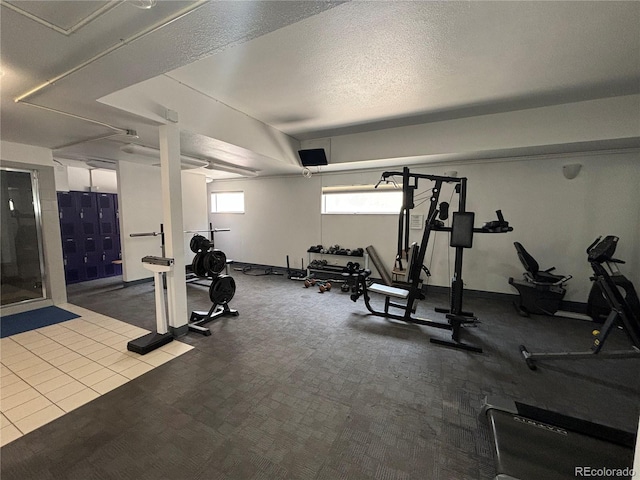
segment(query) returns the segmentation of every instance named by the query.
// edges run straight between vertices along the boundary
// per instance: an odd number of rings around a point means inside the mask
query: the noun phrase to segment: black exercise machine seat
[[[541,271],[538,263],[526,250],[520,242],[514,242],[518,257],[526,270],[525,277],[534,284],[549,285],[561,285],[573,277],[571,276],[556,275],[549,273],[556,269],[553,267]]]

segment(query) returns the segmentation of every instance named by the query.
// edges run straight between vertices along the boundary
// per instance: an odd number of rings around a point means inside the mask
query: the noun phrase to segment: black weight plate
[[[209,291],[209,296],[212,303],[219,305],[229,303],[235,294],[236,288],[235,280],[230,275],[220,275],[212,281]]]
[[[221,273],[225,269],[226,263],[226,256],[222,251],[216,250],[214,251],[208,251],[203,253],[203,268],[206,272],[208,276],[215,276]]]
[[[216,275],[221,273],[225,269],[226,265],[226,256],[223,251],[219,250],[213,250],[210,257],[211,259],[211,263],[210,267],[212,273]]]
[[[190,248],[193,253],[198,253],[199,249],[200,242],[199,237],[202,237],[199,235],[195,235],[191,238],[190,243]]]
[[[198,255],[200,255],[196,253],[192,260],[191,269],[194,274],[196,274],[197,268],[197,264],[199,260]]]
[[[200,252],[195,255],[192,262],[192,270],[195,275],[199,277],[206,277],[207,275],[203,262],[205,254],[204,252]]]
[[[201,251],[206,251],[210,248],[211,244],[207,238],[201,235],[194,235],[190,242],[190,248],[192,252],[197,253]]]
[[[202,269],[206,272],[206,276],[214,276],[218,273],[216,272],[215,274],[212,270],[213,262],[213,257],[212,252],[208,251],[204,252],[201,252],[203,256],[202,259]]]

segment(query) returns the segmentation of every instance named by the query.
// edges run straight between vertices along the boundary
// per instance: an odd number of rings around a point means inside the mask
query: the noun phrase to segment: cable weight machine
[[[513,230],[497,210],[498,220],[486,223],[482,228],[474,228],[475,213],[466,211],[467,191],[467,178],[411,173],[407,166],[401,172],[393,171],[383,172],[379,183],[393,181],[393,177],[402,176],[403,203],[398,218],[398,236],[397,251],[395,263],[399,270],[403,270],[403,258],[411,257],[411,261],[407,266],[408,282],[399,288],[395,286],[374,284],[367,286],[367,278],[371,271],[361,271],[358,276],[358,291],[351,297],[355,302],[361,294],[369,311],[375,315],[436,328],[451,330],[451,340],[430,339],[430,343],[481,353],[481,348],[461,341],[461,329],[463,325],[474,323],[477,319],[472,312],[463,311],[463,298],[464,286],[462,278],[463,256],[464,248],[473,248],[473,233],[500,233],[509,232]],[[443,231],[450,232],[450,247],[455,248],[455,262],[450,291],[450,304],[448,309],[435,309],[446,314],[446,323],[414,317],[416,302],[425,298],[421,285],[421,273],[430,274],[424,263],[426,253],[432,231]],[[420,244],[410,246],[409,239],[410,221],[410,211],[415,208],[415,196],[420,179],[433,182],[426,222]],[[452,227],[446,227],[437,217],[447,219],[449,206],[446,202],[439,203],[441,191],[444,184],[453,184],[458,197],[458,210],[453,213]],[[375,310],[370,303],[369,290],[385,295],[385,308],[383,312]],[[389,306],[404,310],[402,315],[389,312]],[[406,300],[404,304],[390,302],[391,297]],[[384,269],[383,265],[376,264],[377,270]]]

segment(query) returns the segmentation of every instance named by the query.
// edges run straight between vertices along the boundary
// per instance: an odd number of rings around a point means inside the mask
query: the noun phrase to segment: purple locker
[[[97,200],[96,194],[92,192],[72,192],[76,195],[81,227],[81,234],[86,235],[98,235],[99,231]]]
[[[121,259],[121,246],[118,232],[117,195],[91,192],[58,192],[58,199],[65,269],[66,283],[75,283],[103,277],[122,274],[122,265],[114,262]]]
[[[104,271],[102,259],[103,257],[102,253],[86,253],[84,256],[84,268],[85,276],[86,280],[91,280],[103,277],[104,275]]]
[[[113,263],[114,261],[118,261],[119,259],[118,255],[112,252],[108,254],[106,253],[103,254],[103,260],[104,276],[112,276],[121,274],[121,265]]]
[[[110,236],[102,236],[102,257],[104,276],[111,276],[115,275],[115,267],[112,262],[118,259],[114,237]]]
[[[103,235],[112,235],[116,233],[116,213],[114,202],[115,194],[108,194],[102,193],[97,196],[98,211],[100,234]]]
[[[67,285],[81,282],[85,280],[84,275],[84,268],[69,268],[65,266],[65,282]]]
[[[96,254],[101,253],[102,249],[102,239],[98,236],[85,236],[82,241],[83,247],[83,253],[88,254]]]
[[[78,232],[80,228],[80,219],[78,213],[77,204],[74,192],[57,192],[61,233],[61,237],[74,237]]]
[[[119,227],[119,206],[118,197],[115,193],[113,196],[114,207],[115,217],[115,231],[118,236],[120,232]]]
[[[84,254],[75,252],[77,253],[64,253],[63,257],[65,276],[66,284],[76,283],[81,282],[86,280],[84,258]]]

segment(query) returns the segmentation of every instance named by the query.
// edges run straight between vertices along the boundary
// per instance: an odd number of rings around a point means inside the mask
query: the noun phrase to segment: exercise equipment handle
[[[598,236],[595,240],[595,241],[590,244],[586,251],[587,254],[590,253],[590,252],[597,243],[601,240],[602,236]]]
[[[162,234],[163,233],[155,232],[145,232],[143,233],[132,233],[128,236],[133,237],[154,236],[157,236]]]

